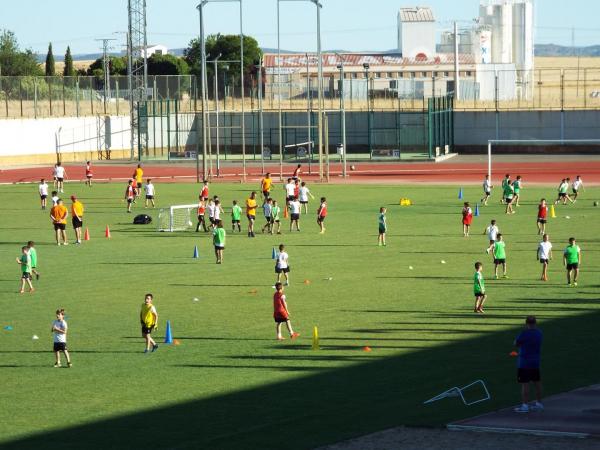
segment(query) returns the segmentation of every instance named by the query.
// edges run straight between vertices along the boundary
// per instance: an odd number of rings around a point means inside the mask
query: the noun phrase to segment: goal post
[[[198,205],[195,204],[191,205],[175,205],[168,208],[160,208],[158,216],[158,231],[165,231],[169,232],[178,231],[184,231],[192,228],[194,224],[194,220],[196,219],[196,213]]]
[[[493,139],[488,141],[487,146],[487,174],[492,180],[493,157],[498,154],[497,149],[501,147],[509,147],[513,150],[520,147],[528,150],[528,154],[535,154],[547,156],[577,154],[591,154],[600,155],[600,139],[569,139],[547,140],[533,139],[527,140]],[[516,153],[511,150],[511,154]]]

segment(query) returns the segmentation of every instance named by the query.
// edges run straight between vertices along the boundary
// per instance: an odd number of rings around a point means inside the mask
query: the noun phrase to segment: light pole
[[[202,107],[203,139],[203,171],[204,179],[206,179],[207,173],[206,161],[207,145],[206,133],[207,125],[206,118],[208,106],[207,89],[206,58],[206,46],[204,29],[203,10],[204,6],[210,2],[216,2],[220,3],[231,2],[239,2],[240,47],[240,73],[241,95],[241,123],[240,123],[242,143],[242,162],[243,166],[242,181],[246,181],[245,135],[245,117],[244,94],[244,43],[242,5],[242,0],[202,0],[198,6],[200,25],[200,29],[202,84],[201,82],[203,109]]]
[[[219,136],[219,110],[218,87],[218,60],[221,58],[222,54],[220,54],[212,61],[214,65],[214,87],[215,109],[215,113],[216,117],[215,120],[216,150],[216,172],[218,178],[220,175],[220,155],[219,151],[220,147]]]
[[[263,63],[263,59],[261,55],[258,67],[256,66],[258,70],[258,96],[259,118],[259,141],[261,156],[261,169],[263,174],[265,173],[264,158],[264,134],[263,129],[264,125],[263,120],[263,105],[262,103],[263,99],[263,69],[262,71]]]
[[[280,180],[283,180],[283,139],[282,132],[283,128],[282,117],[281,88],[281,56],[280,33],[280,2],[307,1],[313,3],[316,7],[317,45],[318,73],[317,77],[318,103],[318,138],[319,160],[319,175],[321,182],[323,179],[323,76],[322,65],[321,42],[320,12],[322,5],[319,0],[277,0],[277,44],[278,52],[277,63],[278,107],[279,131],[280,163]]]
[[[344,73],[344,60],[341,55],[336,53],[341,61],[337,66],[338,70],[340,70],[340,87],[339,87],[341,119],[342,146],[342,175],[345,179],[347,177],[346,142],[346,124],[345,117],[344,80],[345,82]]]
[[[370,96],[369,87],[369,71],[370,65],[364,62],[363,67],[365,71],[366,93],[367,106],[368,140],[368,144],[369,154],[372,150],[371,133],[371,125],[372,127],[371,120]]]

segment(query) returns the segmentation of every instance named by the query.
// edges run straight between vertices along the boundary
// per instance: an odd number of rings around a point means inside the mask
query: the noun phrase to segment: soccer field
[[[190,232],[158,233],[154,225],[131,225],[134,215],[148,211],[138,206],[127,215],[122,184],[99,184],[90,189],[80,184],[67,184],[64,199],[76,193],[86,206],[85,224],[92,238],[80,246],[57,247],[47,211],[40,211],[35,185],[0,186],[5,212],[1,215],[0,342],[0,447],[5,448],[265,448],[306,449],[398,425],[443,426],[448,422],[519,402],[515,362],[508,354],[526,315],[535,313],[545,337],[541,363],[546,395],[597,382],[600,363],[596,358],[600,315],[600,207],[594,207],[600,188],[588,188],[576,204],[556,207],[557,218],[549,220],[547,229],[555,249],[547,283],[539,281],[541,266],[536,260],[536,215],[539,198],[555,199],[555,187],[525,188],[517,214],[505,216],[498,188],[487,207],[481,207],[469,238],[462,237],[461,207],[456,186],[310,185],[315,197],[328,197],[327,233],[320,235],[315,220],[316,201],[310,204],[310,214],[301,218],[301,233],[289,233],[286,219],[282,236],[261,235],[263,220],[259,210],[255,240],[231,231],[229,212],[233,198],[242,203],[255,185],[211,184],[211,195],[219,194],[226,209],[227,243],[223,265],[216,265],[209,235]],[[297,341],[276,342],[272,310],[274,267],[271,252],[281,242],[290,254],[291,284],[286,290],[292,323],[301,336]],[[161,342],[167,319],[181,345],[161,345],[157,352],[144,355],[138,313],[147,291],[155,295]],[[58,306],[66,309],[73,369],[53,369],[51,325]],[[493,399],[468,408],[456,399],[446,399],[425,407],[421,402],[453,386],[461,386],[483,378]],[[491,257],[484,252],[488,242],[482,231],[495,218],[506,241],[509,279],[494,280]],[[28,240],[35,240],[41,279],[34,282],[36,293],[17,294],[20,272],[15,260]],[[194,203],[198,195],[198,184],[157,184],[158,206]],[[561,254],[570,236],[576,237],[583,253],[579,286],[567,287]],[[473,263],[483,261],[488,297],[485,316],[473,314]],[[380,205],[388,208],[388,246],[377,247],[377,216]],[[464,199],[474,205],[481,195],[479,186],[464,188]],[[311,350],[312,327],[319,326],[321,350]],[[400,196],[412,199],[414,206],[399,207]],[[277,201],[284,200],[280,184],[274,187]],[[113,238],[104,238],[104,226],[109,225]],[[199,247],[200,259],[192,259],[195,244]]]

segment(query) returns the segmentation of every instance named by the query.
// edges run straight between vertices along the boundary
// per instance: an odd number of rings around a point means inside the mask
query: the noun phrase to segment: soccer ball
[[[351,171],[355,171],[356,169],[357,168],[353,165],[351,165],[350,168]]]

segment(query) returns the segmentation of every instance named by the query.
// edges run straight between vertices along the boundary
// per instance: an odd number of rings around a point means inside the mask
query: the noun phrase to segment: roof
[[[425,66],[449,64],[454,64],[454,53],[441,53],[432,57],[418,58],[406,58],[399,54],[375,54],[343,53],[339,55],[334,53],[322,53],[322,60],[323,67],[335,67],[343,61],[346,68],[359,67],[362,69],[364,63],[374,66],[408,66],[421,65]],[[298,68],[296,69],[306,68],[307,62],[307,55],[303,54],[281,54],[281,67],[287,69]],[[266,68],[277,68],[277,54],[264,54],[264,64]],[[473,55],[469,54],[459,54],[459,64],[475,64],[475,59]],[[316,55],[308,55],[308,67],[317,67],[317,60]]]
[[[406,8],[401,8],[399,13],[400,21],[403,22],[434,22],[435,20],[431,8],[427,7],[418,7]]]

